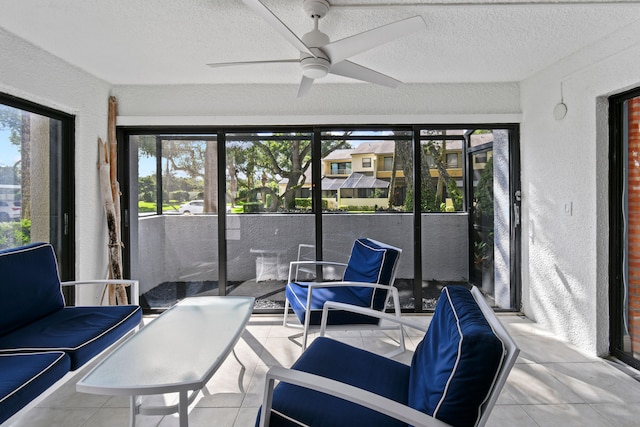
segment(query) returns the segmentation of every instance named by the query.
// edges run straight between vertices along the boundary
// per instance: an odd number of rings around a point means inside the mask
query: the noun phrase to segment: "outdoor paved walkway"
[[[487,426],[563,426],[640,426],[640,383],[637,372],[609,361],[585,355],[547,333],[530,320],[514,314],[499,314],[500,319],[507,327],[521,348],[521,353]],[[204,395],[191,408],[189,419],[191,427],[246,427],[254,425],[257,411],[261,401],[265,373],[270,365],[290,366],[300,354],[299,339],[290,337],[299,331],[282,327],[282,318],[277,316],[254,315],[235,351],[247,368],[243,381],[244,392],[240,391],[238,381],[240,366],[232,356],[228,359],[206,387]],[[11,427],[108,427],[128,425],[128,398],[114,397],[76,393],[74,381],[60,388],[14,423]],[[372,351],[383,352],[389,349],[391,339],[380,332],[364,332],[335,332],[332,336]],[[179,425],[177,416],[137,416],[137,427],[170,427]],[[421,337],[416,331],[409,331],[408,345],[415,348]],[[397,358],[405,363],[411,359],[411,351]],[[418,321],[429,322],[430,316],[411,316]],[[167,400],[176,399],[168,395]],[[85,373],[86,367],[77,378]]]

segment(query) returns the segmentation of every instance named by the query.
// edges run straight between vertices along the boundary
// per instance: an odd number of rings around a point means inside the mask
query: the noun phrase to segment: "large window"
[[[403,249],[396,276],[403,310],[419,311],[432,309],[443,285],[466,284],[470,281],[468,261],[464,255],[469,251],[469,218],[465,196],[464,152],[477,133],[491,135],[491,130],[437,129],[406,126],[379,126],[375,127],[200,128],[153,131],[121,128],[121,140],[128,141],[131,186],[125,197],[132,213],[137,213],[138,222],[131,221],[130,243],[125,246],[132,276],[141,280],[141,302],[148,308],[166,308],[182,297],[194,295],[249,295],[257,297],[256,310],[282,310],[290,261],[321,259],[346,262],[355,238],[368,237]],[[323,271],[324,279],[340,279],[339,271]]]
[[[26,101],[0,94],[0,249],[18,246],[33,242],[43,241],[52,243],[59,259],[60,274],[63,279],[72,279],[74,275],[73,234],[74,221],[73,204],[74,199],[73,170],[73,141],[74,117]]]

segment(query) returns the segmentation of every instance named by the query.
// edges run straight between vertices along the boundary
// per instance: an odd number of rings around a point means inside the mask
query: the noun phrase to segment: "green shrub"
[[[295,200],[295,204],[296,208],[311,208],[312,206],[312,199],[310,198],[296,198]]]
[[[0,249],[5,249],[24,245],[30,243],[30,235],[31,221],[26,219],[18,222],[6,222],[0,223]]]
[[[347,205],[341,205],[340,208],[341,210],[354,211],[362,211],[366,212],[373,211],[376,209],[372,206],[367,206]]]
[[[262,203],[256,202],[248,202],[250,203],[246,203],[243,205],[244,213],[255,213],[262,212],[264,209]]]
[[[174,200],[178,202],[183,202],[189,200],[189,192],[180,190],[178,191],[173,192],[169,195],[171,196],[171,200]]]

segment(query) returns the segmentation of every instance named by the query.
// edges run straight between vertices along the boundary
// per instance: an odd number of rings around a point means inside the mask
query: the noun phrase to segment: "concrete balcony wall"
[[[216,215],[163,215],[140,218],[138,228],[138,271],[133,271],[132,276],[140,280],[140,292],[144,293],[163,282],[218,281],[218,239]],[[289,262],[297,258],[298,243],[314,243],[314,219],[312,215],[302,214],[291,215],[275,214],[232,214],[227,217],[227,281],[244,281],[256,278],[257,259],[263,255],[276,260],[281,270],[287,270]],[[411,214],[330,214],[323,217],[323,225],[325,260],[346,261],[354,239],[360,237],[369,237],[403,248],[403,253],[398,269],[397,278],[413,278],[414,253],[412,232],[413,220]],[[423,214],[422,219],[422,248],[423,280],[449,280],[456,281],[468,279],[468,239],[467,234],[468,218],[467,214]]]

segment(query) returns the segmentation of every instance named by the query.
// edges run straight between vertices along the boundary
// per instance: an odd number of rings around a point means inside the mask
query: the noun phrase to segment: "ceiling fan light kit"
[[[313,19],[315,28],[300,38],[294,33],[272,12],[259,0],[242,0],[246,5],[259,15],[300,52],[299,59],[270,60],[223,63],[213,63],[207,65],[216,67],[291,63],[298,62],[302,72],[302,78],[298,92],[299,97],[306,95],[309,91],[314,80],[325,77],[328,73],[389,87],[397,87],[401,82],[389,76],[347,60],[348,58],[419,30],[425,29],[426,25],[422,17],[416,16],[395,22],[339,40],[331,42],[329,36],[319,30],[318,25],[319,20],[329,12],[331,6],[327,0],[304,0],[302,6],[306,15]]]

